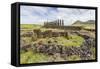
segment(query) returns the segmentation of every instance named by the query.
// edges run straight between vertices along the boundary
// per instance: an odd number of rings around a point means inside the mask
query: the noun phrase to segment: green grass
[[[20,27],[21,25],[21,30],[25,30],[24,31],[25,32],[28,32],[33,30],[34,29],[40,29],[42,33],[43,32],[49,30],[55,30],[52,28],[46,28],[41,26],[43,25],[31,24],[21,24]],[[24,32],[22,31],[20,31],[22,32]],[[59,29],[58,30],[59,32]]]
[[[54,37],[48,38],[50,37],[44,38],[37,39],[39,38],[35,39],[37,40],[32,40],[32,37],[22,37],[20,38],[26,41],[25,43],[30,44],[35,43],[39,43],[37,42],[42,41],[42,43],[47,44],[48,44],[48,41],[50,41],[54,44],[56,44],[66,46],[71,46],[80,47],[84,40],[85,39],[77,35],[69,35],[67,39],[67,37]],[[20,62],[21,64],[34,63],[48,62],[52,62],[50,61],[55,59],[51,58],[53,57],[42,53],[35,53],[31,50],[27,51],[29,52],[21,51],[20,52]],[[29,30],[37,29],[40,29],[42,32],[48,30],[53,30],[55,29],[50,29],[42,28],[42,26],[41,25],[29,24],[21,24],[21,29],[25,29],[26,31],[23,31],[23,33],[27,31],[28,28],[29,29],[28,31],[29,33]],[[73,55],[65,58],[67,58],[68,59],[64,61],[74,61],[82,59],[77,55]],[[93,48],[91,48],[91,52],[92,50],[95,55],[95,49]],[[94,55],[90,57],[94,59],[96,57]],[[57,42],[58,43],[55,42],[56,40]],[[87,27],[89,27],[88,25]],[[91,27],[93,27],[92,25]],[[22,34],[22,31],[21,32]]]
[[[47,55],[42,53],[35,53],[31,50],[27,52],[21,51],[20,54],[20,62],[21,64],[34,63],[46,62],[50,62],[51,59],[50,56]],[[69,36],[69,39],[68,39],[65,37],[56,37],[48,38],[50,37],[39,39],[36,41],[35,42],[37,42],[37,43],[42,40],[43,42],[41,43],[47,43],[49,39],[53,44],[56,39],[57,43],[57,44],[65,46],[80,46],[82,43],[84,39],[82,37],[78,36],[74,36],[76,35],[72,36]],[[68,57],[68,60],[77,60],[81,59],[77,56],[76,55]],[[23,38],[28,42],[26,43],[31,43],[32,42],[30,38],[26,37],[28,38]],[[54,60],[53,57],[52,59]],[[34,43],[34,42],[33,42],[33,43]]]
[[[67,55],[66,60],[62,59],[64,58],[58,57],[55,59],[54,60],[53,56],[48,55],[41,53],[34,53],[34,52],[30,50],[31,51],[20,53],[20,63],[23,64],[34,63],[38,63],[49,62],[56,61],[54,62],[59,61],[63,60],[61,61],[76,61],[82,59],[77,55],[68,56]]]
[[[80,47],[84,40],[82,37],[75,35],[71,36],[70,35],[68,40],[66,37],[54,37],[48,38],[50,37],[39,39],[36,41],[32,43],[39,43],[37,42],[42,41],[42,43],[47,44],[49,40],[50,41],[54,44],[56,40],[58,42],[55,44],[66,46],[71,46]]]
[[[90,49],[93,54],[91,55],[91,59],[95,59],[95,48],[91,47],[93,48]]]
[[[77,55],[73,55],[68,57],[67,56],[67,61],[74,61],[81,60],[81,58]]]
[[[82,43],[84,40],[83,38],[79,36],[73,35],[74,36],[69,36],[69,39],[68,39],[64,37],[57,37],[57,40],[59,44],[66,46],[78,46],[79,47]]]
[[[30,63],[34,63],[47,62],[49,57],[49,56],[45,54],[45,55],[41,53],[33,53],[33,51],[27,51],[29,52],[21,53],[20,56],[20,63],[23,64]]]
[[[32,40],[32,38],[30,37],[21,37],[21,40],[24,40],[26,44],[31,44]]]
[[[21,25],[21,29],[37,29],[41,28],[41,25],[31,24],[21,24],[20,27]]]

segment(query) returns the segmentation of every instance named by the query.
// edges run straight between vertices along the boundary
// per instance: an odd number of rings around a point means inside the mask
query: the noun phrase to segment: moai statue
[[[48,21],[46,26],[47,26],[48,29],[50,26],[50,25]]]
[[[54,25],[57,26],[57,22],[55,21],[54,20]]]
[[[64,20],[62,20],[62,26],[64,26]]]
[[[57,22],[55,21],[54,20],[55,26],[58,26]]]
[[[58,18],[57,23],[59,23],[59,19]]]
[[[45,21],[44,24],[45,26]]]
[[[44,27],[46,24],[46,22],[44,22]]]
[[[58,25],[59,27],[60,25],[60,23],[56,21],[56,22]]]
[[[62,26],[61,21],[61,19],[59,19],[60,26]]]
[[[57,20],[55,21],[56,25],[57,27],[58,25]]]
[[[56,24],[57,22],[57,26],[59,26],[59,23],[57,19]]]
[[[48,27],[48,22],[46,20],[46,27]]]
[[[58,24],[55,20],[56,27],[58,27]]]
[[[60,20],[58,19],[59,26],[61,26]]]
[[[60,25],[59,19],[58,18],[59,27]]]
[[[60,18],[59,21],[62,27],[62,23]]]

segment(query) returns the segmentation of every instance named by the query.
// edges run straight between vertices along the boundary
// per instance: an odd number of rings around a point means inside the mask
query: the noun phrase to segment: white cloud
[[[63,19],[64,20],[64,24],[66,25],[70,25],[71,24],[77,20],[85,21],[90,20],[95,20],[95,10],[83,9],[68,8],[57,8],[51,7],[53,8],[49,7],[43,7],[29,6],[21,6],[21,21],[22,25],[24,22],[25,24],[28,23],[39,24],[43,24],[43,22],[49,20],[47,21],[52,21],[58,19]]]
[[[85,21],[90,20],[95,20],[95,10],[82,9],[78,9],[66,8],[58,8],[59,11],[58,16],[60,18],[64,19],[66,25],[70,25],[71,24],[77,20]]]

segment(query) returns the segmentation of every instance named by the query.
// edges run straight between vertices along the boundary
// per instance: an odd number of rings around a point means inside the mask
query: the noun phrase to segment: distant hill
[[[76,22],[71,25],[77,25],[75,26],[80,25],[82,25],[80,26],[87,24],[85,25],[90,24],[95,24],[95,21],[93,20],[89,20],[85,22],[84,22],[77,20]]]
[[[95,20],[89,20],[85,22],[83,22],[78,20],[71,25],[73,26],[82,26],[86,28],[91,28],[95,29]]]
[[[90,23],[94,24],[95,22],[95,20],[89,20],[85,23]]]

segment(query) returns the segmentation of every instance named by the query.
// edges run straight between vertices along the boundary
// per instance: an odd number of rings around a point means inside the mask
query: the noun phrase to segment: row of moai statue
[[[48,22],[44,22],[44,27],[55,27],[64,26],[64,20],[59,19],[51,22],[46,21]]]

